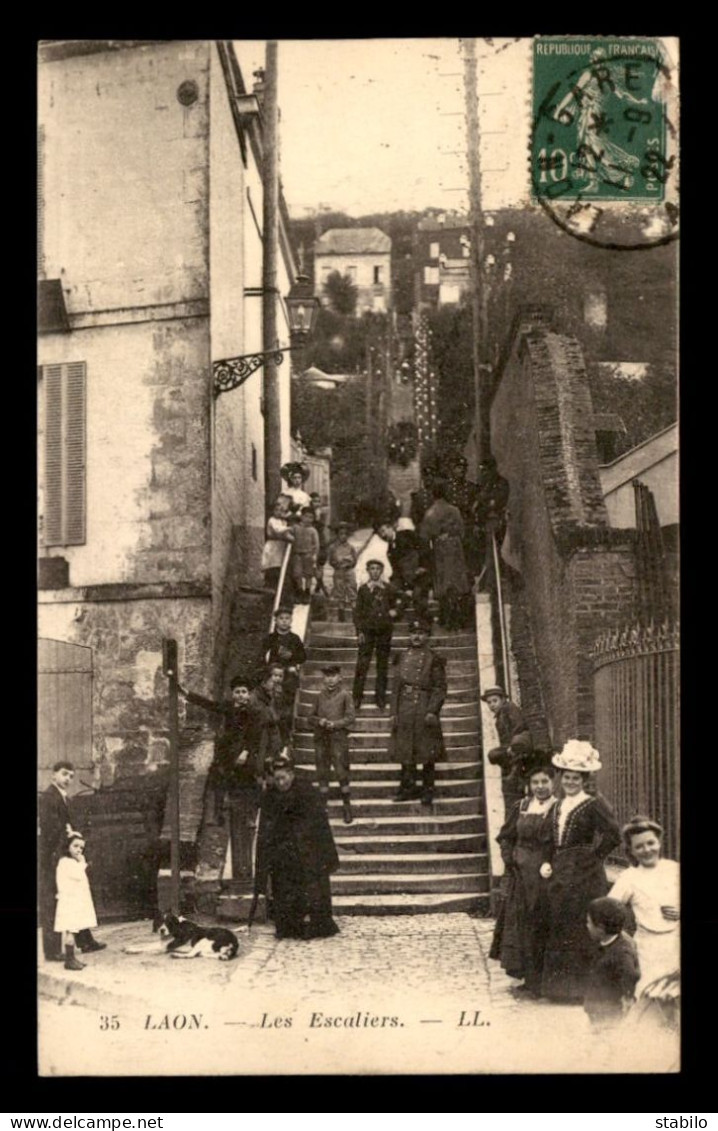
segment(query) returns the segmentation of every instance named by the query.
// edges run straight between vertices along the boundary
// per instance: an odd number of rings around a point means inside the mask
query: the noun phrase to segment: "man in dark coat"
[[[383,523],[379,526],[377,532],[382,539],[388,543],[387,557],[392,568],[393,584],[402,588],[413,606],[417,616],[423,618],[427,617],[430,583],[430,562],[423,559],[423,547],[418,534],[408,519],[400,519],[398,525]]]
[[[179,692],[190,703],[203,708],[218,716],[221,726],[215,741],[215,752],[208,776],[208,785],[213,794],[213,824],[224,824],[223,807],[226,794],[235,801],[246,793],[248,803],[257,793],[258,783],[262,776],[262,767],[259,754],[261,731],[261,716],[259,708],[250,698],[254,682],[247,674],[239,673],[231,681],[231,699],[216,701],[178,687]]]
[[[400,786],[395,801],[407,801],[421,796],[423,804],[430,805],[433,800],[436,760],[444,756],[444,746],[439,714],[447,692],[445,661],[427,644],[432,625],[427,620],[415,620],[409,623],[410,645],[400,657],[394,679],[391,710],[391,722],[395,756],[402,766]],[[418,791],[415,780],[416,770],[418,763],[422,763],[422,788]]]
[[[524,762],[533,753],[533,742],[529,728],[519,707],[508,699],[502,687],[489,687],[481,697],[492,712],[499,742],[499,746],[489,750],[487,756],[490,763],[502,767],[502,786],[507,809],[523,796],[523,785],[522,776],[525,769]]]
[[[477,512],[479,497],[478,485],[467,479],[467,460],[462,456],[456,456],[447,469],[445,500],[459,509],[464,523],[464,549],[467,566],[472,577],[479,572],[483,560],[482,545],[477,525]]]
[[[357,633],[358,654],[353,687],[353,698],[357,710],[361,705],[366,677],[375,649],[376,653],[376,687],[375,698],[378,708],[383,709],[386,705],[388,674],[388,663],[394,622],[401,607],[401,597],[399,589],[382,579],[384,564],[378,560],[372,560],[367,563],[369,580],[359,587],[354,613],[354,621]]]
[[[56,870],[58,861],[65,851],[69,834],[73,827],[68,801],[68,790],[75,776],[74,765],[68,761],[59,761],[53,765],[51,785],[40,795],[39,808],[39,902],[44,957],[49,961],[63,961],[61,937],[54,929],[56,902]],[[107,944],[96,941],[90,930],[86,929],[75,933],[77,947],[84,953],[104,949]]]
[[[332,917],[330,874],[339,868],[339,859],[324,805],[317,789],[307,780],[296,778],[291,760],[280,758],[273,762],[272,783],[262,795],[257,849],[255,891],[266,893],[270,881],[277,938],[309,939],[334,935],[339,929]]]

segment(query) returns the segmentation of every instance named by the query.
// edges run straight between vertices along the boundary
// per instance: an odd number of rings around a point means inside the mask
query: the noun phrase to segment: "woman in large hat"
[[[489,956],[498,960],[511,977],[525,980],[515,991],[534,996],[540,996],[547,923],[546,885],[539,872],[552,836],[551,813],[556,800],[553,790],[554,769],[548,754],[538,751],[525,757],[522,767],[523,776],[529,787],[529,795],[513,805],[497,838],[506,870],[502,886],[504,894]]]
[[[291,499],[290,512],[295,519],[303,507],[311,507],[311,495],[305,490],[305,485],[310,473],[309,469],[304,465],[298,462],[288,462],[281,467],[280,473],[286,484],[283,493]]]
[[[543,995],[557,1002],[583,1001],[585,981],[593,954],[593,945],[586,928],[587,907],[592,900],[606,895],[609,888],[603,861],[620,841],[619,828],[612,813],[604,801],[586,793],[589,777],[602,769],[599,755],[589,742],[572,739],[551,760],[560,773],[561,796],[551,813],[551,835],[540,870],[541,876],[547,881],[548,927],[542,984]]]

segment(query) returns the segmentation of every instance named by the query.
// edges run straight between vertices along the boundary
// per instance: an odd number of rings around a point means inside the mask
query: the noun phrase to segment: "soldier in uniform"
[[[462,456],[457,456],[451,462],[447,475],[445,500],[459,509],[464,523],[464,549],[467,566],[472,576],[479,572],[482,562],[482,546],[477,525],[477,512],[479,497],[479,488],[476,484],[467,479],[467,460]]]
[[[444,756],[444,746],[439,714],[447,692],[445,661],[427,644],[432,625],[426,620],[414,620],[409,623],[410,645],[400,657],[394,680],[391,711],[391,723],[395,754],[402,767],[399,791],[394,800],[403,801],[415,799],[420,796],[423,804],[430,805],[433,801],[436,760]],[[419,790],[416,785],[416,767],[422,763],[422,786]]]
[[[388,663],[394,622],[401,607],[401,594],[397,588],[382,578],[384,566],[380,560],[372,560],[367,563],[369,580],[359,587],[354,614],[354,621],[357,633],[358,654],[353,687],[354,704],[358,710],[361,705],[366,676],[375,650],[376,654],[376,687],[375,698],[377,706],[382,710],[386,705],[388,674]]]

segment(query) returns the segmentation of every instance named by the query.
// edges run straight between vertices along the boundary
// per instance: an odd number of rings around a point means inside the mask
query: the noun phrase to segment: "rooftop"
[[[387,253],[391,252],[391,239],[378,228],[369,228],[329,229],[315,241],[315,255],[328,254],[353,254],[362,253],[366,254]]]

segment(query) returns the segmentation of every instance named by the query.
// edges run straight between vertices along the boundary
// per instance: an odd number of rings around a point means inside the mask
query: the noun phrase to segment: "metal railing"
[[[595,744],[600,752],[604,768],[601,778],[601,788],[614,808],[621,824],[637,813],[649,815],[664,827],[664,854],[676,860],[679,855],[679,627],[677,623],[665,622],[659,625],[632,626],[604,634],[594,645]]]

